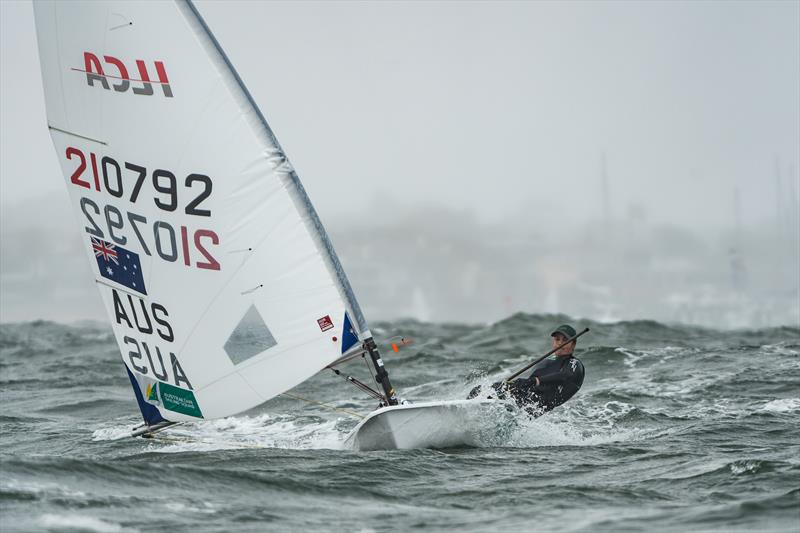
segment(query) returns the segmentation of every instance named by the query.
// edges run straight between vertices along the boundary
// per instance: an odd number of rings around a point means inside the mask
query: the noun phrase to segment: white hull
[[[481,431],[501,420],[501,414],[508,414],[505,404],[496,401],[480,400],[457,400],[455,401],[440,401],[384,407],[373,412],[360,422],[347,437],[344,444],[345,448],[357,451],[427,448],[442,448],[479,445]]]

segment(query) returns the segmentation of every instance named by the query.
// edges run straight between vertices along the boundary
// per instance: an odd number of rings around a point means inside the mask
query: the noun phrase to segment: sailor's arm
[[[536,378],[536,385],[555,385],[575,382],[579,381],[584,371],[580,360],[574,359],[563,366],[559,371]]]
[[[532,376],[529,378],[518,378],[512,382],[518,387],[528,388],[537,385],[536,379]]]

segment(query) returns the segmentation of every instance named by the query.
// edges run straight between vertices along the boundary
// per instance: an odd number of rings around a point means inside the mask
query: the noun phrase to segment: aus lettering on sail
[[[147,305],[143,299],[128,294],[123,297],[118,291],[112,289],[115,322],[129,331],[122,339],[128,351],[128,361],[133,370],[142,375],[154,377],[160,381],[167,382],[179,387],[193,388],[176,355],[170,350],[175,338],[173,327],[169,322],[169,313],[163,305],[153,302]],[[169,348],[158,345],[161,343],[167,344]]]
[[[73,70],[85,73],[88,85],[94,87],[98,84],[107,90],[113,90],[117,92],[126,92],[130,89],[137,95],[151,96],[155,94],[152,84],[159,84],[165,97],[172,98],[173,94],[172,90],[163,61],[153,61],[157,80],[152,79],[148,70],[148,65],[144,60],[138,59],[134,60],[138,74],[138,78],[132,78],[124,61],[113,56],[103,55],[101,61],[98,56],[90,52],[84,52],[84,69],[73,68]]]

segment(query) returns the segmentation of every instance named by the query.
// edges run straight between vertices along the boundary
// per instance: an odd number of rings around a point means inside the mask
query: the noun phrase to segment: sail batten
[[[249,409],[309,378],[369,334],[367,324],[331,242],[303,186],[253,98],[198,11],[190,1],[157,2],[97,1],[60,2],[45,0],[34,3],[49,128],[90,264],[146,424],[224,417]]]

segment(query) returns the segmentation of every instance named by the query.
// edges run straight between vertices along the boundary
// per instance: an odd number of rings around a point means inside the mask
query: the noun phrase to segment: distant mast
[[[795,169],[793,164],[789,163],[787,167],[787,176],[789,203],[789,226],[791,233],[791,237],[797,247],[798,237],[800,234],[800,198],[798,198],[797,177],[795,174]]]
[[[733,242],[729,252],[729,259],[731,270],[731,280],[733,288],[736,292],[744,290],[746,281],[746,273],[743,256],[743,234],[740,194],[738,186],[733,188],[733,208],[734,230]]]
[[[603,210],[603,223],[606,240],[611,240],[612,236],[612,222],[610,200],[610,187],[607,166],[607,158],[606,153],[604,150],[601,154],[601,194]]]
[[[778,241],[783,245],[785,235],[784,230],[784,220],[783,197],[781,173],[781,165],[780,156],[776,154],[774,158],[774,173],[775,191],[776,199],[775,210],[776,228]]]

